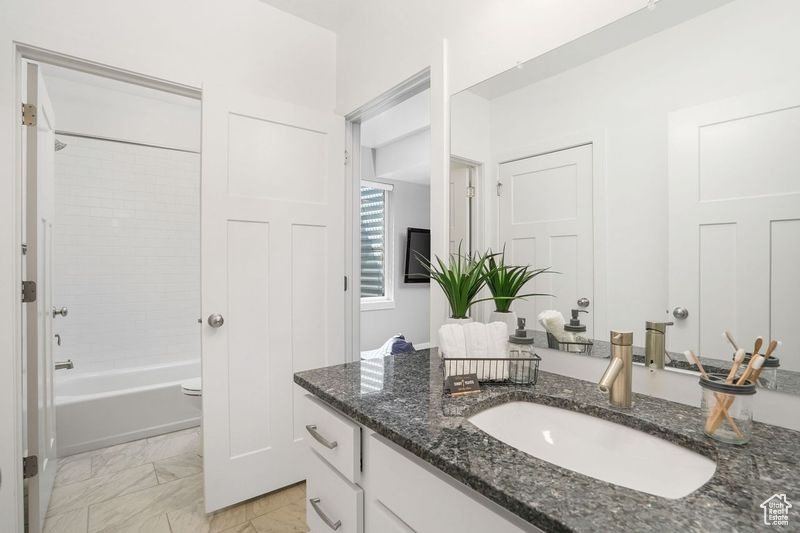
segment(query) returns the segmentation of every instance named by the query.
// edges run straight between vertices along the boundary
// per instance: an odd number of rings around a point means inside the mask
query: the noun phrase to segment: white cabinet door
[[[335,115],[267,99],[232,86],[203,87],[202,164],[202,300],[204,328],[202,350],[204,464],[206,511],[211,511],[305,479],[305,429],[302,423],[302,394],[292,382],[292,372],[344,362],[343,222],[344,214],[343,119]],[[213,328],[207,320],[218,313],[225,322]]]
[[[36,125],[25,126],[26,204],[25,242],[27,246],[25,279],[37,283],[36,301],[23,304],[25,311],[26,374],[27,444],[26,455],[38,456],[38,474],[29,479],[27,488],[29,532],[41,532],[51,493],[57,467],[56,429],[53,383],[53,305],[52,296],[53,230],[55,206],[54,164],[55,120],[52,106],[38,64],[25,62],[26,76],[26,103],[35,105]]]
[[[557,309],[568,321],[570,310],[577,307],[577,300],[584,297],[594,302],[593,259],[592,144],[577,147],[518,160],[500,165],[502,192],[499,203],[500,241],[504,244],[513,264],[530,264],[537,268],[550,267],[561,274],[540,276],[523,289],[524,293],[531,292],[554,294],[555,298],[543,297],[514,301],[513,308],[519,317],[525,317],[529,328],[540,329],[535,317],[544,309]],[[581,314],[581,321],[587,325],[586,337],[593,337],[593,314],[590,306],[588,314]]]
[[[796,303],[800,298],[800,284],[796,278],[800,268],[800,99],[800,88],[793,87],[746,95],[671,113],[669,126],[669,308],[684,307],[689,311],[688,319],[676,321],[667,338],[670,350],[681,351],[691,348],[705,356],[729,358],[732,350],[720,335],[728,328],[745,348],[752,349],[752,341],[757,335],[782,340],[780,355],[782,368],[800,371],[800,329],[796,325]]]

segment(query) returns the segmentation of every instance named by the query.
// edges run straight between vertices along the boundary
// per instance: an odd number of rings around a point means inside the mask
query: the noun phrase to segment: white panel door
[[[449,231],[450,241],[450,254],[457,254],[460,246],[462,254],[468,254],[472,251],[471,234],[471,197],[467,194],[471,186],[470,167],[458,162],[451,162],[450,173],[450,185],[449,189],[450,201]]]
[[[344,216],[343,119],[335,115],[274,101],[229,87],[205,87],[203,93],[202,182],[202,288],[204,333],[202,358],[205,509],[211,511],[305,479],[305,431],[302,423],[302,394],[293,383],[293,372],[344,362],[343,222]],[[212,327],[207,319],[217,313],[225,320],[220,327]]]
[[[34,533],[42,530],[57,468],[56,428],[53,383],[53,318],[52,283],[54,203],[54,164],[55,120],[52,106],[38,66],[33,63],[25,63],[26,75],[26,103],[36,105],[36,126],[25,126],[26,206],[25,242],[28,250],[25,259],[25,279],[37,283],[36,302],[25,303],[26,384],[27,426],[27,449],[25,454],[38,457],[38,474],[27,481],[29,531]]]
[[[796,303],[800,298],[800,283],[796,280],[800,266],[800,96],[800,86],[744,95],[671,113],[669,126],[669,308],[684,307],[690,312],[687,319],[677,321],[668,336],[669,350],[695,349],[705,356],[723,358],[731,357],[731,349],[720,336],[728,328],[744,347],[752,349],[753,339],[758,335],[783,341],[779,356],[783,368],[800,371],[800,329],[796,325]]]
[[[561,274],[550,274],[537,277],[522,291],[551,294],[556,297],[538,297],[514,302],[513,308],[519,317],[526,317],[529,329],[542,329],[535,317],[545,309],[557,309],[568,319],[579,298],[594,300],[593,264],[592,144],[576,147],[518,160],[500,165],[500,178],[503,185],[500,200],[500,241],[504,244],[513,264],[522,265],[529,264],[536,268],[550,267]],[[589,306],[589,314],[580,314],[582,323],[587,325],[586,336],[593,337],[593,315]]]

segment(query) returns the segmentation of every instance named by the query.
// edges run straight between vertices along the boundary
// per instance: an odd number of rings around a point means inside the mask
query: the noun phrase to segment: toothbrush
[[[745,349],[738,348],[736,352],[732,366],[727,377],[726,378],[725,383],[729,384],[733,383],[733,381],[739,368],[745,357]]]
[[[726,407],[722,406],[725,398],[717,393],[713,393],[717,402],[714,409],[707,420],[707,426],[710,420],[720,409],[725,417],[725,418],[737,435],[741,438],[743,438],[743,434],[729,413]],[[708,380],[709,377],[696,354],[692,350],[688,350],[683,353],[687,358],[693,360],[700,370],[701,376]]]
[[[706,429],[708,433],[715,433],[722,421],[722,413],[728,409],[735,399],[734,397],[727,397],[722,403],[718,405],[719,409],[714,410],[707,420]],[[746,381],[750,379],[753,373],[758,371],[762,366],[764,361],[764,357],[760,355],[752,356],[750,363],[747,367],[742,375],[736,383],[736,385],[744,385]]]
[[[759,353],[763,345],[764,340],[762,336],[758,336],[755,341],[753,350],[751,353],[751,360],[757,355],[759,355]]]
[[[772,354],[777,348],[780,344],[780,342],[776,340],[771,340],[766,351],[764,355],[765,362]],[[763,365],[760,369],[753,373],[753,381],[757,383],[763,369]]]
[[[733,336],[729,330],[725,330],[722,335],[731,345],[733,347],[735,351],[739,351],[739,347],[736,342]]]

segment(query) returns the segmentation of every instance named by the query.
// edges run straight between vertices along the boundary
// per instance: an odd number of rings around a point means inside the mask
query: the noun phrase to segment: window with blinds
[[[387,261],[386,236],[387,191],[382,188],[374,188],[362,183],[360,197],[360,239],[361,243],[360,262],[360,271],[361,275],[360,288],[361,298],[385,298],[387,294],[386,279],[386,265]]]

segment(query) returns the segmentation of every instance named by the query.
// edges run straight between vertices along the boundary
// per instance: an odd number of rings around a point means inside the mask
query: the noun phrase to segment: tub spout
[[[74,367],[74,363],[70,360],[72,359],[67,359],[69,360],[55,362],[54,367],[55,365],[55,370],[66,369],[73,369]]]

